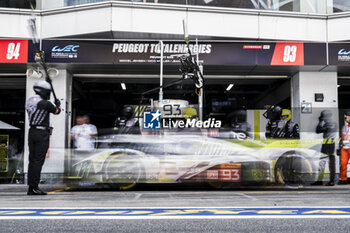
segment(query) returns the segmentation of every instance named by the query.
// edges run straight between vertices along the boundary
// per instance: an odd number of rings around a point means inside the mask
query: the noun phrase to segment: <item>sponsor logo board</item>
[[[78,58],[78,50],[80,46],[81,45],[74,45],[70,44],[63,47],[58,45],[54,46],[51,50],[51,57],[54,58],[74,59]]]
[[[199,42],[199,44],[190,43],[190,47],[192,54],[199,54],[199,63],[206,65],[308,65],[326,65],[326,45],[323,43],[312,43],[286,42],[276,43],[222,42],[213,42],[209,43],[203,42]],[[52,63],[71,63],[69,62],[82,63],[117,64],[151,64],[158,65],[160,61],[160,43],[153,41],[122,41],[118,42],[112,41],[47,41],[43,40],[43,48],[47,55],[46,61]],[[164,42],[163,53],[163,63],[171,65],[180,65],[179,56],[188,53],[188,49],[185,43],[178,41],[179,42]],[[30,62],[34,61],[30,58]]]

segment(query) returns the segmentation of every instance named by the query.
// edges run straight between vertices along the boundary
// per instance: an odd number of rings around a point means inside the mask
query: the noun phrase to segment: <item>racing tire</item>
[[[313,175],[313,169],[311,164],[309,160],[304,157],[300,152],[293,151],[289,151],[280,156],[276,162],[274,169],[274,176],[276,184],[289,185],[298,185],[310,183],[314,180]]]
[[[125,153],[118,152],[110,155],[105,161],[103,167],[103,183],[107,184],[111,189],[116,190],[127,190],[133,188],[138,182],[142,177],[144,173],[144,169],[140,160],[140,156],[132,154],[132,155]]]

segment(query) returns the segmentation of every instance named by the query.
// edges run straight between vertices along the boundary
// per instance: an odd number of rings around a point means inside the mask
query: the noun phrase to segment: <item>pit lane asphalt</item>
[[[209,188],[181,186],[168,186],[164,185],[140,187],[134,190],[120,191],[114,191],[107,188],[86,187],[82,188],[74,188],[63,185],[41,185],[42,189],[51,192],[46,196],[26,196],[27,185],[0,185],[0,208],[53,208],[121,208],[162,207],[195,207],[199,208],[218,207],[229,207],[233,208],[246,207],[336,207],[350,206],[350,185],[329,187],[325,186],[308,186],[300,188],[292,187],[251,187],[243,189],[221,190],[214,190]],[[347,232],[350,227],[350,219],[332,218],[328,219],[320,218],[290,219],[284,217],[256,219],[257,218],[237,219],[145,219],[141,217],[137,219],[8,219],[0,220],[0,232],[141,232],[149,233],[174,232],[288,232]]]
[[[208,232],[217,233],[237,232],[262,233],[266,232],[271,233],[315,233],[326,232],[330,233],[339,232],[349,232],[349,219],[301,219],[297,220],[293,219],[243,219],[235,220],[229,219],[199,220],[187,219],[175,220],[90,220],[92,219],[84,220],[46,220],[14,220],[4,221],[0,220],[0,232],[13,233],[36,233],[40,232],[51,233],[82,233],[91,232],[98,233],[103,232],[154,233],[179,233],[185,232],[204,233]]]
[[[274,207],[278,206],[293,207],[314,206],[318,207],[327,206],[350,206],[350,185],[337,185],[332,187],[324,186],[307,186],[299,188],[293,187],[250,187],[243,189],[216,190],[200,187],[177,186],[171,185],[145,186],[134,189],[123,191],[115,191],[107,188],[87,187],[79,188],[62,185],[41,185],[42,189],[49,192],[49,195],[43,196],[26,196],[27,185],[0,185],[0,208],[39,208],[58,207],[77,208],[104,207],[108,208],[121,207],[251,207]]]

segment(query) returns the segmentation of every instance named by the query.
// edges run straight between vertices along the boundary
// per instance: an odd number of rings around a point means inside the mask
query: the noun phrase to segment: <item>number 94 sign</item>
[[[28,41],[26,40],[0,40],[0,63],[27,63],[28,59]]]

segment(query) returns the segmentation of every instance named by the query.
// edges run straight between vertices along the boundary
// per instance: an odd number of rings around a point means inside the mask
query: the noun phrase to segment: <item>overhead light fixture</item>
[[[337,87],[339,88],[341,85],[338,84]]]
[[[230,91],[234,85],[235,84],[229,84],[227,88],[226,87],[226,91]]]
[[[123,90],[126,90],[126,86],[125,83],[121,83],[121,86]]]
[[[59,70],[55,68],[49,68],[47,71],[48,74],[50,78],[54,78],[58,76],[59,74]]]
[[[31,78],[40,79],[44,76],[43,75],[39,68],[36,69],[36,70],[32,68],[28,69],[26,73],[27,77]]]

